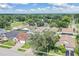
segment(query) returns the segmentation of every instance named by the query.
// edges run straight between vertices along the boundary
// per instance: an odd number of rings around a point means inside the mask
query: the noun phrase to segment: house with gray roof
[[[16,30],[15,30],[8,32],[5,33],[6,38],[11,39],[9,40],[13,40],[17,42],[25,42],[26,38],[27,40],[28,33],[27,32],[29,31],[18,29]]]
[[[7,38],[12,39],[16,38],[16,36],[20,33],[17,31],[12,31],[10,32],[6,32],[5,35]]]
[[[6,39],[5,35],[6,31],[5,29],[0,28],[0,42],[1,42],[5,40],[6,40]]]
[[[1,28],[0,29],[0,34],[2,34],[6,33],[6,30]]]

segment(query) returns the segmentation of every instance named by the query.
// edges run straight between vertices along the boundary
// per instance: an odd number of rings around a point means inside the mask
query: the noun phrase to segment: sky
[[[34,14],[39,13],[37,14],[42,13],[52,13],[50,14],[55,13],[79,13],[79,3],[0,3],[0,14],[10,13],[13,14],[30,14],[28,13]]]

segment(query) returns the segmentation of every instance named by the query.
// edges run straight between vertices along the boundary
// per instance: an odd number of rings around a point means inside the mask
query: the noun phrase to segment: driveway
[[[18,42],[18,44],[17,42],[15,46],[11,48],[11,50],[15,50],[15,51],[19,48],[23,46],[24,43],[22,43]]]

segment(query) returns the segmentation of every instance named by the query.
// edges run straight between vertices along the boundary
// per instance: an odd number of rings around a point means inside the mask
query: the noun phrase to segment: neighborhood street
[[[16,49],[20,48],[22,45],[24,45],[18,42],[13,48],[9,49],[4,48],[0,48],[0,56],[23,56],[25,54],[21,52]]]
[[[21,52],[16,49],[20,48],[23,44],[24,43],[20,43],[18,42],[13,48],[9,49],[4,48],[0,48],[0,56],[33,56],[34,54],[32,50],[32,48],[27,49],[25,52]]]
[[[24,54],[18,51],[12,50],[10,49],[0,48],[0,56],[24,56]]]

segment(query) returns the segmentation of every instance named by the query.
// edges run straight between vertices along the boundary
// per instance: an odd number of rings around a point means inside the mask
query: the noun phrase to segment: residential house
[[[67,56],[72,55],[70,56],[74,55],[74,50],[76,43],[75,45],[74,35],[73,37],[74,29],[72,28],[62,28],[61,33],[60,31],[60,35],[61,35],[58,43],[61,44],[63,44],[65,46],[66,50],[66,54]]]
[[[23,32],[25,32],[29,34],[33,34],[33,33],[30,29],[26,28],[21,28],[23,29],[16,29],[16,31]]]
[[[40,33],[46,30],[49,30],[51,28],[47,27],[37,27],[35,30],[35,32],[40,32]]]
[[[19,30],[15,30],[8,32],[6,32],[5,35],[8,39],[16,41],[16,42],[25,43],[26,40],[29,34],[25,31],[18,29]]]
[[[5,34],[8,39],[10,39],[15,40],[17,35],[20,33],[17,31],[9,31],[11,32],[6,32]]]
[[[18,42],[25,43],[25,42],[28,38],[28,33],[24,32],[20,32],[16,37],[16,41]]]
[[[5,29],[0,28],[0,42],[1,42],[5,40],[7,40],[5,36],[6,31],[5,30]]]

